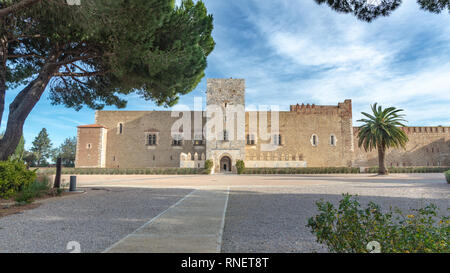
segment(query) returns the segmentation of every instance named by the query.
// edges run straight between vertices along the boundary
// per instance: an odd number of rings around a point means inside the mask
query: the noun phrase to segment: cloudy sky
[[[384,106],[394,106],[405,109],[409,126],[438,125],[450,126],[450,15],[446,12],[439,15],[421,11],[414,0],[406,0],[390,17],[380,18],[369,24],[357,20],[351,15],[337,14],[326,6],[319,6],[312,0],[205,0],[206,6],[214,18],[215,28],[213,33],[217,46],[209,58],[206,76],[210,78],[245,78],[247,87],[246,104],[279,105],[282,110],[287,110],[290,104],[309,103],[335,105],[345,99],[352,99],[355,125],[361,111],[368,111],[371,103],[377,102]],[[54,144],[58,145],[67,137],[76,136],[76,125],[94,123],[94,111],[84,108],[79,112],[59,106],[50,105],[46,93],[30,115],[23,130],[28,148],[42,127],[46,127]],[[126,110],[159,110],[153,103],[144,101],[131,94]],[[206,78],[194,92],[181,98],[180,104],[193,105],[194,96],[203,96],[206,89]],[[7,104],[18,92],[14,90],[7,93]],[[0,132],[5,129],[4,119]]]

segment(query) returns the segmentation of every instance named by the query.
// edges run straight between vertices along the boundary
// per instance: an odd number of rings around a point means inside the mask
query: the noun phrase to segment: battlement
[[[405,132],[410,133],[437,133],[446,134],[450,133],[450,127],[436,126],[432,127],[428,126],[426,126],[421,127],[404,127],[402,128]]]
[[[402,127],[402,130],[406,132],[408,134],[450,134],[450,127],[442,126],[415,126],[411,127],[407,126],[409,127]],[[354,133],[357,134],[359,130],[359,127],[354,127]]]
[[[302,114],[323,114],[336,115],[347,116],[352,117],[352,103],[350,99],[348,99],[343,102],[338,104],[337,106],[331,105],[323,105],[307,104],[301,103],[303,104],[290,105],[290,112],[296,112]]]

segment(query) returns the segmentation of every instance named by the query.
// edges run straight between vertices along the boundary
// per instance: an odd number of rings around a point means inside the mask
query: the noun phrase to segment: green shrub
[[[214,165],[212,160],[209,159],[205,161],[205,173],[207,174],[211,174],[212,169]]]
[[[36,179],[36,175],[35,171],[29,171],[24,163],[17,161],[0,161],[0,198],[9,198],[26,187]]]
[[[244,168],[242,173],[249,174],[324,174],[345,173],[360,173],[360,169],[355,167],[299,167],[297,168]]]
[[[390,173],[441,173],[446,171],[450,169],[449,167],[388,167],[389,174]],[[365,172],[370,173],[378,173],[378,167],[370,167],[365,169]]]
[[[245,164],[243,160],[238,160],[236,161],[236,165],[237,173],[239,174],[243,174],[245,170]]]
[[[450,219],[447,215],[438,219],[436,206],[432,204],[420,209],[415,209],[410,215],[405,215],[399,210],[392,211],[392,209],[383,214],[379,206],[372,202],[363,210],[357,199],[348,194],[344,194],[344,198],[340,201],[338,209],[334,207],[332,203],[320,201],[316,203],[320,214],[309,219],[307,226],[316,237],[318,242],[326,244],[331,252],[344,253],[358,253],[369,252],[373,249],[368,249],[367,243],[374,241],[380,244],[382,253],[411,253],[450,252]]]
[[[15,197],[15,201],[19,203],[29,203],[35,198],[37,198],[43,196],[43,195],[48,193],[51,188],[51,185],[49,180],[46,176],[42,179],[38,180],[38,179],[34,181],[26,186],[19,192],[17,194]]]
[[[449,183],[450,185],[450,170],[449,170],[445,172],[445,176],[448,184]]]

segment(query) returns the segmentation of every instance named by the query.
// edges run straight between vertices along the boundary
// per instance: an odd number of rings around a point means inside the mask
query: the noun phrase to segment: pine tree
[[[402,4],[402,0],[313,0],[319,4],[326,4],[336,11],[342,13],[348,13],[352,14],[361,21],[371,22],[375,19],[381,16],[388,16]],[[450,13],[450,0],[416,0],[420,8],[426,11],[438,14],[446,10]]]
[[[62,144],[56,149],[53,156],[53,160],[56,162],[57,158],[61,156],[62,162],[62,164],[67,167],[73,167],[74,165],[76,154],[76,148],[77,142],[76,137],[71,137],[73,138],[66,138]]]
[[[39,133],[32,143],[33,147],[32,145],[31,151],[35,154],[37,166],[44,166],[48,164],[47,159],[52,153],[52,144],[48,134],[46,128],[43,128]]]
[[[85,106],[98,110],[107,105],[117,106],[121,108],[126,107],[125,94],[136,93],[146,100],[151,100],[160,105],[171,106],[177,103],[179,96],[191,92],[204,76],[208,57],[215,45],[212,35],[213,21],[202,1],[184,0],[180,6],[176,6],[174,0],[82,0],[80,5],[68,5],[66,0],[41,1],[37,0],[9,0],[0,2],[0,126],[5,106],[5,90],[20,86],[25,86],[16,96],[10,105],[5,135],[0,141],[0,160],[6,160],[14,151],[22,135],[24,122],[41,97],[47,86],[52,104],[61,104],[78,110]]]

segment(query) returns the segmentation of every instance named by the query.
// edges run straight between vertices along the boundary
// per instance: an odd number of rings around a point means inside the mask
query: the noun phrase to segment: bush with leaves
[[[239,174],[243,174],[245,170],[245,164],[243,160],[238,160],[236,161],[236,165],[237,173]]]
[[[212,169],[214,165],[213,161],[209,159],[205,161],[205,173],[207,174],[211,174]]]
[[[389,167],[388,169],[389,173],[441,173],[446,171],[450,169],[449,167]],[[366,174],[367,173],[378,173],[378,167],[370,167],[365,169]]]
[[[37,179],[32,182],[26,186],[19,192],[17,194],[15,197],[16,202],[24,204],[31,203],[34,198],[38,198],[44,195],[49,193],[51,190],[51,185],[50,181],[47,176],[43,176],[39,178],[41,179]]]
[[[449,183],[450,185],[450,170],[449,170],[445,172],[445,176],[448,184]]]
[[[36,175],[35,171],[31,171],[27,170],[26,166],[23,162],[17,161],[0,161],[0,198],[9,198],[26,187],[36,179]]]
[[[297,168],[244,168],[243,173],[248,174],[322,174],[343,173],[359,173],[361,169],[354,167],[299,167]]]
[[[307,226],[316,237],[318,242],[326,244],[331,252],[344,253],[362,253],[371,251],[367,246],[368,242],[377,241],[381,247],[381,252],[388,253],[450,253],[450,247],[448,243],[450,239],[450,218],[446,216],[438,217],[436,205],[431,204],[419,209],[413,209],[411,214],[406,215],[397,209],[393,211],[391,207],[387,213],[382,213],[380,206],[372,202],[363,210],[357,198],[348,194],[344,194],[337,209],[329,202],[318,201],[316,204],[320,213],[309,219]]]

